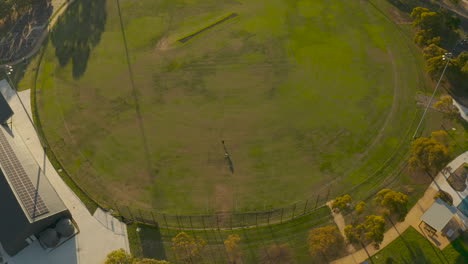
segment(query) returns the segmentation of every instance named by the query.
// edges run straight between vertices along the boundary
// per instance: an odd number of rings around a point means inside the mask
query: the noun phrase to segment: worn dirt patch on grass
[[[217,184],[215,187],[215,193],[216,209],[221,212],[230,211],[231,207],[232,209],[233,198],[232,189],[231,191],[230,187],[224,184]]]

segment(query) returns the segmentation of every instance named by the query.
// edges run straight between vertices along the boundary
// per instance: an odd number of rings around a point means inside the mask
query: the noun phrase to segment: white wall
[[[468,108],[467,108],[463,106],[459,103],[454,100],[453,99],[453,103],[459,110],[461,115],[464,120],[468,121]]]

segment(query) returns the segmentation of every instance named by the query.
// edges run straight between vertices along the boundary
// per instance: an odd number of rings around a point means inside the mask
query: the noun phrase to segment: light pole
[[[13,85],[13,83],[10,76],[13,72],[13,67],[10,65],[5,65],[5,72],[8,80],[11,86],[12,85]],[[12,87],[14,90],[15,88],[12,86]]]
[[[434,98],[437,92],[440,85],[442,79],[450,62],[452,54],[453,53],[447,52],[449,53],[445,53],[442,57],[442,60],[446,61],[444,68],[432,95],[427,105],[419,123],[413,136],[413,139],[415,139],[419,130],[421,125],[422,125],[424,118],[428,110],[431,105]]]

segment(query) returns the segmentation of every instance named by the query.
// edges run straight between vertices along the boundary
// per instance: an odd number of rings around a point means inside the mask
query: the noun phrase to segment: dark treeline
[[[0,1],[0,20],[8,19],[15,15],[31,8],[33,4],[34,0],[4,0]]]
[[[449,93],[460,101],[466,102],[468,97],[468,91],[466,88],[466,81],[468,78],[468,53],[466,49],[468,42],[466,39],[462,39],[463,34],[460,28],[460,19],[443,8],[436,11],[429,10],[429,8],[417,7],[412,10],[411,15],[413,19],[413,25],[416,30],[415,41],[423,50],[428,73],[433,80],[437,80],[447,64],[446,76],[449,83]]]

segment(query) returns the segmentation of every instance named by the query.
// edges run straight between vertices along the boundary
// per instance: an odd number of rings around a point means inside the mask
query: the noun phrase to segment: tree
[[[427,72],[432,79],[438,79],[442,73],[447,63],[447,60],[443,58],[445,56],[441,55],[426,60],[426,68]],[[457,61],[454,59],[449,59],[447,67],[447,72],[452,72],[457,69]]]
[[[170,264],[170,262],[163,260],[159,260],[144,258],[142,259],[135,259],[133,263],[134,264]]]
[[[201,252],[207,243],[203,239],[196,237],[192,237],[184,232],[180,232],[176,237],[172,238],[172,248],[178,260],[185,263],[193,263],[195,259],[199,257]]]
[[[436,35],[432,29],[429,29],[425,30],[418,30],[414,38],[415,43],[422,47],[425,46],[432,44],[439,45],[441,41],[441,37]]]
[[[443,144],[444,146],[449,147],[449,140],[447,132],[443,130],[438,130],[440,131],[435,131],[431,133],[431,138]]]
[[[10,15],[11,15],[12,9],[12,5],[11,1],[7,0],[3,0],[1,1],[0,2],[0,20],[2,20],[6,18]]]
[[[349,225],[345,226],[344,230],[345,236],[349,243],[354,244],[360,244],[364,246],[364,232],[365,228],[363,224],[359,224],[354,226],[353,225]]]
[[[421,22],[421,17],[423,13],[431,12],[430,11],[430,10],[426,8],[420,7],[415,7],[412,11],[411,13],[411,17],[414,19],[413,24],[415,26],[419,26],[419,25]]]
[[[345,210],[345,209],[349,208],[350,205],[352,201],[352,197],[350,195],[346,194],[346,195],[339,197],[338,197],[333,201],[331,206],[333,210],[334,209],[337,209],[341,211]]]
[[[468,75],[468,53],[467,51],[463,51],[457,58],[457,62],[456,63],[458,66],[460,72],[465,75]]]
[[[448,52],[448,51],[442,48],[435,44],[431,44],[429,45],[423,49],[424,58],[427,60],[428,59],[435,57],[441,56]]]
[[[364,212],[366,204],[364,201],[362,201],[358,203],[355,207],[355,212],[358,214],[362,214]]]
[[[440,101],[439,101],[434,104],[434,109],[435,107],[438,111],[443,112],[445,117],[452,120],[457,119],[459,115],[459,111],[457,107],[453,104],[453,100],[451,96],[447,95],[443,96],[441,96]]]
[[[449,153],[447,147],[442,144],[436,140],[423,137],[417,139],[412,143],[411,148],[411,158],[409,159],[409,163],[412,168],[420,168],[425,170],[432,176],[432,171],[440,171],[446,164],[450,158]]]
[[[240,248],[239,243],[241,239],[240,238],[237,234],[232,234],[234,235],[229,235],[227,239],[224,242],[224,243],[229,260],[230,263],[235,263],[239,262],[242,255],[241,249]]]
[[[441,190],[440,189],[434,197],[435,199],[439,198],[445,202],[450,205],[453,205],[453,200],[452,196],[448,193],[444,191]]]
[[[261,258],[261,263],[264,264],[292,264],[294,263],[294,259],[291,248],[286,244],[282,244],[280,245],[272,245],[262,251]]]
[[[376,248],[378,249],[382,241],[383,241],[385,229],[385,219],[381,216],[374,215],[370,215],[366,217],[366,220],[364,224],[364,234],[367,241],[373,243]]]
[[[308,240],[309,252],[312,256],[316,256],[321,255],[326,259],[326,255],[335,249],[340,242],[341,236],[336,226],[330,226],[326,226],[310,230],[309,233]]]
[[[133,256],[129,254],[123,249],[119,249],[112,252],[107,255],[107,260],[106,258],[105,264],[132,264],[134,259],[133,260]]]
[[[443,23],[443,25],[447,28],[451,30],[455,30],[459,28],[461,24],[461,20],[455,15],[452,15],[449,11],[445,9],[441,9],[439,12],[442,17]]]
[[[414,21],[416,26],[420,27],[422,29],[430,29],[434,30],[439,28],[441,20],[441,16],[439,13],[435,12],[427,11],[429,12],[424,12],[420,13],[420,16]]]
[[[448,12],[446,10],[442,10],[438,12],[433,12],[426,8],[419,7],[415,7],[412,12],[410,16],[414,19],[412,25],[418,29],[415,39],[415,41],[418,45],[423,46],[429,45],[433,43],[438,45],[441,41],[441,39],[445,39],[445,45],[455,41],[459,38],[459,34],[456,31],[460,25],[460,21],[457,17],[452,15]]]
[[[32,5],[33,0],[13,0],[15,10],[19,11],[27,9],[31,7]]]
[[[163,260],[159,260],[144,258],[142,259],[135,259],[133,263],[134,264],[170,264],[170,262]]]
[[[390,189],[384,189],[379,191],[374,199],[377,204],[387,209],[390,214],[394,214],[398,216],[398,220],[403,221],[407,213],[408,196],[400,192],[397,192]]]
[[[385,219],[381,216],[374,215],[370,215],[366,217],[365,222],[355,226],[351,225],[347,225],[344,230],[347,240],[352,244],[360,244],[363,248],[365,243],[373,243],[376,248],[378,248],[383,240],[384,236],[385,228]]]
[[[170,262],[163,260],[159,260],[144,258],[142,259],[136,258],[122,249],[119,249],[108,254],[107,257],[105,264],[170,264]]]

